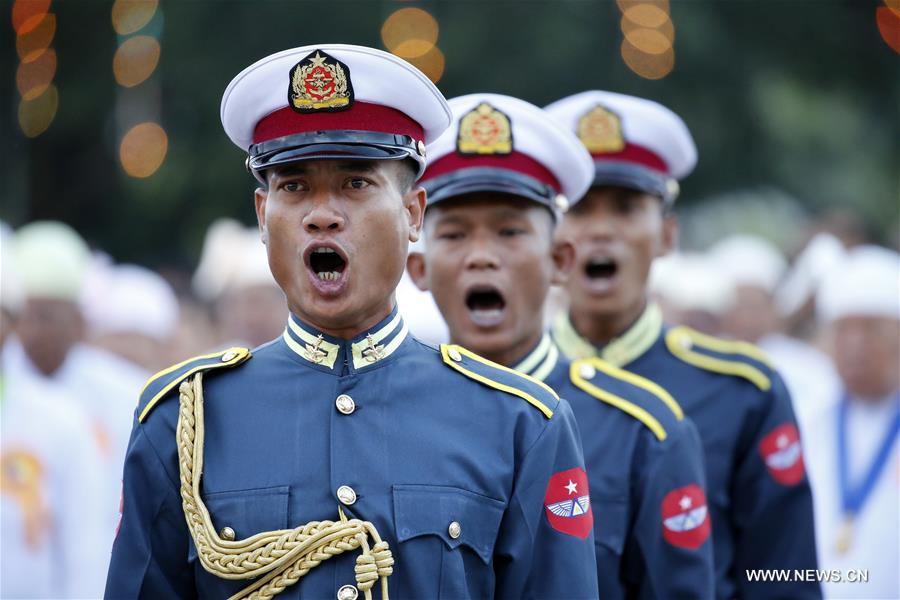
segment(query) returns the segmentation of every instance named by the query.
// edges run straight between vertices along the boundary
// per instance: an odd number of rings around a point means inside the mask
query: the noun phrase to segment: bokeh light
[[[12,23],[14,31],[20,36],[30,31],[41,21],[48,11],[51,0],[15,0],[12,9]]]
[[[878,7],[876,13],[876,20],[879,31],[886,44],[896,53],[900,54],[900,12],[896,12],[890,7]]]
[[[153,17],[158,7],[158,0],[116,0],[113,5],[111,12],[111,19],[114,30],[120,35],[128,35],[138,31],[148,24]]]
[[[444,72],[445,66],[445,57],[441,50],[435,45],[430,51],[423,55],[418,57],[405,59],[415,66],[425,74],[433,83],[437,83],[441,78]]]
[[[670,21],[669,14],[664,10],[655,4],[644,2],[645,3],[635,4],[623,11],[623,18],[641,27],[652,28],[659,28]]]
[[[154,71],[159,61],[161,49],[157,40],[149,36],[136,36],[126,40],[117,49],[113,59],[113,68],[114,76],[118,84],[124,87],[134,87],[147,79]]]
[[[127,175],[138,178],[145,178],[154,174],[162,164],[167,153],[168,141],[166,133],[162,127],[156,123],[149,122],[139,124],[133,127],[124,135],[120,145],[119,154],[120,162]]]
[[[35,61],[20,63],[16,75],[17,88],[22,99],[26,101],[34,100],[46,92],[50,86],[56,73],[57,63],[57,58],[55,50],[51,48],[44,51]]]
[[[32,100],[22,100],[19,105],[18,114],[19,125],[23,133],[30,138],[36,137],[48,129],[55,117],[58,109],[59,97],[56,86],[51,84],[43,94]]]
[[[651,5],[658,8],[667,14],[669,14],[670,10],[669,0],[616,0],[618,6],[621,12],[625,13],[635,7],[643,5]]]
[[[34,60],[49,47],[52,42],[55,35],[56,27],[56,18],[54,14],[42,14],[39,21],[28,31],[23,33],[19,33],[16,38],[16,47],[19,58],[23,62],[29,62]]]
[[[621,47],[621,56],[628,67],[639,76],[651,80],[661,79],[670,73],[674,67],[675,59],[674,51],[670,44],[664,52],[657,54],[646,53],[632,45],[628,39],[623,39]]]
[[[625,39],[634,47],[641,52],[654,55],[661,54],[672,48],[672,41],[662,33],[656,29],[642,28],[635,28],[625,33]]]
[[[434,48],[438,38],[439,28],[437,21],[427,12],[418,8],[403,8],[392,13],[383,24],[381,31],[382,40],[386,48],[395,55],[408,59],[423,57]]]

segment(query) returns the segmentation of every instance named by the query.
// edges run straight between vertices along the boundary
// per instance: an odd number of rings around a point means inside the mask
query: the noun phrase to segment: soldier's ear
[[[424,217],[426,202],[426,191],[420,186],[414,186],[403,196],[404,204],[408,217],[409,232],[408,236],[410,242],[414,242],[418,241],[421,235]]]
[[[427,270],[424,255],[418,252],[411,252],[407,258],[407,263],[406,267],[411,279],[420,291],[428,291],[429,287],[427,275]]]
[[[553,241],[551,253],[553,264],[553,271],[550,282],[554,285],[561,285],[565,284],[574,265],[575,259],[575,249],[573,244],[566,239],[557,239]]]
[[[670,212],[663,215],[661,243],[657,256],[663,256],[670,253],[678,247],[680,228],[677,218],[673,213]]]
[[[267,195],[267,190],[261,188],[257,188],[254,194],[255,208],[261,240],[265,245],[267,242],[267,231],[265,223],[265,215]]]

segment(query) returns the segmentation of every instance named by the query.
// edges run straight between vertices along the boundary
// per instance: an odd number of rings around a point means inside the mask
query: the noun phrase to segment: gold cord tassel
[[[210,515],[199,494],[203,464],[204,432],[202,374],[198,374],[179,386],[180,409],[176,433],[183,507],[188,527],[197,549],[200,561],[205,570],[218,577],[234,580],[261,578],[229,599],[270,599],[296,582],[323,561],[342,553],[361,549],[362,554],[357,557],[355,571],[357,586],[364,594],[366,600],[371,600],[374,583],[379,580],[383,600],[389,600],[387,579],[392,573],[394,561],[387,543],[383,541],[372,523],[355,519],[347,520],[339,507],[339,521],[315,521],[290,529],[262,532],[242,540],[231,541],[222,539],[214,529]],[[375,545],[369,546],[369,536]]]

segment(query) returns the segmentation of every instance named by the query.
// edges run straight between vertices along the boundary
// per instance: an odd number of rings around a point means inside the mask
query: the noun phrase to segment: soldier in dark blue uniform
[[[658,308],[647,300],[647,277],[653,259],[673,248],[677,227],[670,211],[678,191],[678,181],[693,169],[697,153],[688,129],[678,116],[655,102],[608,92],[586,92],[556,102],[546,109],[568,130],[576,132],[594,158],[595,174],[591,190],[566,216],[558,234],[576,243],[575,268],[566,285],[571,307],[553,322],[553,337],[563,352],[571,358],[598,357],[656,382],[669,391],[695,423],[703,440],[716,564],[716,595],[720,598],[819,598],[821,593],[816,582],[752,583],[746,575],[748,569],[816,569],[812,502],[790,398],[778,373],[771,368],[762,352],[750,344],[716,339],[684,327],[665,326]]]
[[[242,72],[227,88],[221,105],[224,129],[239,147],[249,149],[248,166],[263,186],[256,192],[256,211],[272,271],[292,312],[282,337],[252,351],[236,348],[180,363],[152,377],[142,392],[125,466],[122,523],[113,550],[106,591],[107,598],[214,597],[369,598],[374,587],[397,598],[594,598],[597,594],[590,517],[560,517],[569,527],[558,527],[545,507],[565,497],[567,485],[586,477],[571,407],[540,381],[497,367],[457,346],[427,347],[412,338],[394,305],[394,289],[401,276],[408,243],[419,237],[426,193],[414,183],[424,167],[424,147],[449,125],[450,112],[440,92],[415,67],[381,51],[354,46],[324,45],[292,49],[263,59]]]
[[[570,243],[553,244],[553,229],[567,197],[580,198],[594,177],[591,159],[574,135],[558,128],[544,111],[519,99],[493,94],[474,94],[450,100],[456,124],[428,148],[430,164],[421,181],[428,191],[425,254],[412,253],[407,264],[413,279],[424,289],[430,289],[449,326],[452,340],[497,362],[544,381],[571,403],[582,436],[591,491],[588,499],[579,482],[566,497],[548,504],[547,510],[557,515],[592,511],[597,554],[597,575],[601,598],[712,598],[714,581],[713,554],[705,496],[701,446],[695,430],[671,396],[658,385],[593,358],[570,365],[543,330],[542,308],[551,283],[560,283],[574,254]]]

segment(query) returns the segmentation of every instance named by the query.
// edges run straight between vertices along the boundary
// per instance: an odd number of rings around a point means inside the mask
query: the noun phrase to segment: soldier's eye
[[[452,241],[459,240],[463,239],[463,233],[455,231],[450,231],[441,233],[437,236],[439,239]]]
[[[281,186],[285,191],[292,192],[296,192],[302,190],[302,183],[294,181],[290,181],[285,183]]]
[[[353,189],[364,189],[371,185],[369,181],[363,178],[352,178],[347,181],[347,186]]]
[[[500,235],[503,237],[514,237],[519,235],[523,235],[526,231],[524,229],[520,228],[507,227],[500,230]]]

